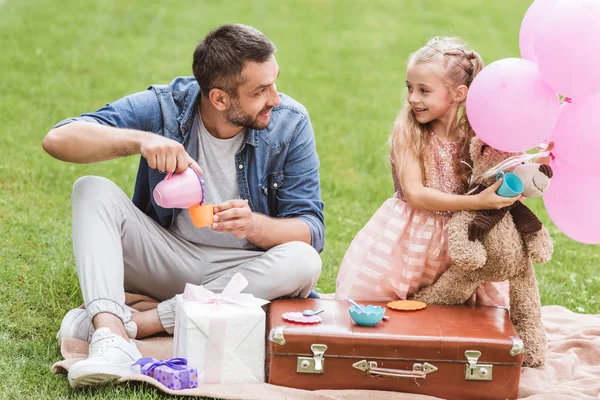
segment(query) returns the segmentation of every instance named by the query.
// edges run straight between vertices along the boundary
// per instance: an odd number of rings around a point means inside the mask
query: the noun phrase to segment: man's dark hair
[[[211,31],[198,45],[195,50],[193,60],[193,73],[199,85],[204,96],[208,96],[209,91],[214,88],[218,88],[237,98],[237,88],[246,81],[241,72],[246,62],[253,62],[262,63],[267,61],[276,50],[274,45],[264,34],[252,27],[240,24],[228,24],[219,27]]]

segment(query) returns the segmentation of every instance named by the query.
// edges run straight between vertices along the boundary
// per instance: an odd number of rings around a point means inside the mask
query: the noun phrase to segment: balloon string
[[[539,157],[546,157],[552,154],[549,152],[545,151],[532,154],[525,154],[511,157],[494,166],[486,171],[478,175],[472,175],[469,181],[469,184],[479,183],[483,180],[491,176],[495,176],[497,172],[514,167],[515,166]]]

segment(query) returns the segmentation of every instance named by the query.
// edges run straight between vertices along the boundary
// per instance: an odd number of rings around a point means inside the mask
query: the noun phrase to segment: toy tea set
[[[348,308],[351,318],[357,325],[371,327],[376,325],[381,321],[388,321],[390,317],[385,315],[386,309],[380,306],[359,304],[347,296],[345,300],[352,305]],[[296,311],[292,312],[287,312],[282,315],[283,319],[289,322],[293,322],[303,324],[317,324],[321,322],[321,317],[317,315],[324,312],[324,307],[317,310],[312,310],[308,309],[301,312]],[[398,300],[387,303],[387,306],[391,309],[402,311],[409,311],[422,309],[426,307],[425,303],[419,301],[405,300]]]
[[[168,173],[164,180],[157,184],[153,192],[154,201],[161,207],[166,208],[171,208],[188,209],[192,222],[196,228],[202,228],[210,226],[213,221],[213,204],[204,204],[205,196],[204,182],[196,172],[191,168],[187,168],[185,171],[179,174]]]

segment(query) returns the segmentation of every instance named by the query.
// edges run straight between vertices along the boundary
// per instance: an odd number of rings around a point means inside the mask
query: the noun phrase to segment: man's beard
[[[241,126],[252,129],[259,130],[265,129],[268,125],[270,121],[264,122],[257,122],[258,116],[252,116],[244,112],[241,107],[237,99],[232,98],[231,105],[229,109],[225,113],[225,118],[227,122],[233,125],[237,126]],[[266,107],[258,113],[260,114],[268,111],[273,107]]]

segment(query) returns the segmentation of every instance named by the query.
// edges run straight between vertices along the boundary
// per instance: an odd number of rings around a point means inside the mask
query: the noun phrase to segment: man
[[[132,202],[114,182],[100,177],[84,176],[75,182],[72,195],[73,245],[77,271],[86,309],[71,310],[64,319],[57,337],[74,337],[90,341],[90,357],[71,366],[68,379],[73,387],[99,383],[126,375],[131,364],[141,356],[131,338],[140,338],[164,331],[172,333],[174,325],[174,296],[183,291],[185,283],[201,284],[219,293],[237,271],[250,282],[245,291],[268,300],[280,297],[308,297],[321,271],[320,253],[324,244],[324,223],[314,135],[306,109],[290,97],[277,93],[276,82],[279,73],[274,44],[256,29],[242,25],[224,25],[210,32],[196,48],[193,60],[194,78],[177,78],[168,86],[152,86],[148,90],[125,97],[94,112],[60,122],[44,137],[43,148],[54,157],[67,162],[90,163],[135,154],[141,155]],[[160,208],[151,193],[167,172],[180,173],[187,168],[195,169],[205,182],[205,203],[215,204],[214,222],[210,228],[195,229],[187,210]],[[144,312],[134,312],[125,305],[124,291],[148,295],[161,301],[157,309]]]

